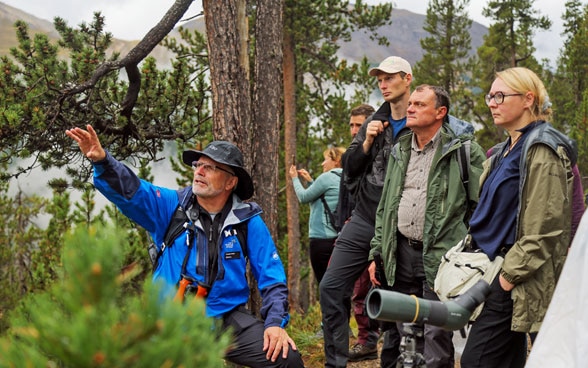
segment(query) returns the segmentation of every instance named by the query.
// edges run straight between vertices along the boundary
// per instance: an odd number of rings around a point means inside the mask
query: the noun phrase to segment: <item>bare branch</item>
[[[140,88],[140,75],[137,66],[164,38],[173,28],[189,8],[193,0],[176,0],[175,2],[156,26],[152,28],[138,44],[123,58],[117,61],[109,61],[102,64],[95,70],[89,80],[62,91],[62,94],[59,99],[60,104],[66,99],[94,87],[102,77],[111,72],[122,68],[126,68],[129,78],[129,89],[124,99],[122,112],[123,116],[130,117],[133,108],[137,99]]]
[[[137,100],[141,85],[141,75],[139,70],[137,64],[126,66],[125,70],[126,70],[129,81],[129,87],[127,91],[126,95],[121,105],[122,106],[121,115],[126,117],[129,121],[131,118],[132,110]]]

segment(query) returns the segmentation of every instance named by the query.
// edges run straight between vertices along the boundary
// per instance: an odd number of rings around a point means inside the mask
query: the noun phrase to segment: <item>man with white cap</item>
[[[139,178],[128,168],[103,149],[94,129],[89,124],[86,129],[76,128],[66,131],[67,135],[77,142],[83,154],[93,162],[95,187],[120,209],[122,213],[149,231],[157,247],[153,278],[163,283],[166,294],[181,300],[186,296],[201,297],[206,301],[206,315],[216,319],[223,330],[230,328],[234,337],[233,343],[224,358],[235,364],[253,367],[304,367],[303,359],[285,329],[289,320],[287,283],[284,268],[268,229],[260,216],[261,210],[257,203],[243,201],[249,199],[254,193],[253,181],[244,167],[242,153],[235,145],[224,141],[212,141],[203,151],[189,150],[183,151],[183,162],[194,168],[193,185],[177,190],[156,186]],[[245,309],[249,296],[249,287],[246,277],[247,258],[256,277],[262,298],[261,316],[264,320],[259,320]],[[166,243],[168,227],[179,222],[181,231]]]
[[[348,332],[349,300],[356,280],[367,267],[371,240],[374,235],[375,215],[382,191],[388,158],[393,146],[400,136],[409,133],[409,129],[405,127],[412,72],[411,65],[404,59],[394,55],[383,60],[378,67],[369,70],[369,75],[377,77],[378,85],[385,101],[371,118],[365,121],[343,157],[345,174],[348,179],[348,185],[355,198],[355,207],[350,220],[343,228],[336,242],[328,268],[320,284],[320,302],[322,311],[324,335],[325,367],[346,367],[349,357],[349,339]]]

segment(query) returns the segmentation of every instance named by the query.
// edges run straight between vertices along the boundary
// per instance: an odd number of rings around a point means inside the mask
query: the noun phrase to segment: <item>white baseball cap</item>
[[[412,70],[409,62],[404,59],[400,57],[394,56],[390,56],[381,62],[378,67],[372,68],[368,72],[370,76],[376,76],[380,73],[395,74],[393,73],[403,72],[407,74],[412,74]]]

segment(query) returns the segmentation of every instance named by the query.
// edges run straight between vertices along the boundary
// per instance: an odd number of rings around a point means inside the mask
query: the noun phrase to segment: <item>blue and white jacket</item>
[[[245,203],[233,194],[233,206],[225,220],[218,240],[219,252],[218,273],[213,283],[206,280],[208,273],[208,239],[198,218],[195,222],[195,231],[194,242],[187,260],[186,275],[197,283],[212,284],[206,300],[206,312],[208,316],[218,318],[240,306],[247,303],[250,292],[246,277],[246,261],[244,250],[232,228],[236,224],[248,220],[246,251],[262,297],[262,307],[260,312],[266,328],[272,326],[285,326],[289,318],[288,309],[288,292],[285,271],[272,238],[267,227],[260,216],[262,210],[255,202]],[[99,162],[94,163],[94,183],[97,189],[120,209],[123,214],[147,230],[156,244],[161,245],[173,214],[180,203],[184,209],[188,207],[193,188],[187,187],[179,191],[154,185],[138,178],[130,169],[115,159],[107,152],[106,158]],[[187,231],[176,238],[172,245],[167,245],[159,259],[158,265],[153,274],[154,280],[163,282],[169,295],[173,295],[181,278],[182,264],[189,248],[187,244]]]

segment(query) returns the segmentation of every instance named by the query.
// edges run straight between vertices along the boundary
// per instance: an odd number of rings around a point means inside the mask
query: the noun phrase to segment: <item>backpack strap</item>
[[[179,204],[178,204],[167,227],[163,242],[159,248],[153,242],[149,247],[149,255],[152,263],[153,271],[157,268],[159,259],[166,247],[171,246],[177,237],[188,228],[189,223],[189,219],[183,207]]]
[[[467,140],[463,141],[457,155],[457,159],[460,171],[460,175],[462,183],[464,187],[466,195],[466,201],[468,209],[468,220],[473,212],[470,201],[469,190],[469,174],[471,163],[471,140]]]
[[[321,194],[320,198],[321,200],[326,213],[327,213],[330,224],[331,222],[332,227],[336,229],[336,224],[335,217],[333,213],[328,205],[324,196],[324,194]]]
[[[324,209],[328,216],[329,222],[330,222],[332,227],[337,231],[341,230],[337,227],[337,224],[334,213],[331,210],[325,198],[324,193],[319,197],[322,202]],[[328,171],[336,175],[340,178],[341,174],[336,172]]]
[[[459,152],[457,157],[459,165],[460,171],[460,176],[463,184],[467,188],[469,181],[469,173],[471,162],[470,158],[471,144],[471,140],[467,140],[462,142],[462,146],[459,148]]]
[[[248,257],[248,244],[247,240],[248,234],[248,228],[249,220],[247,220],[234,225],[232,229],[236,231],[236,235],[243,251],[244,252],[244,256],[247,261]]]

